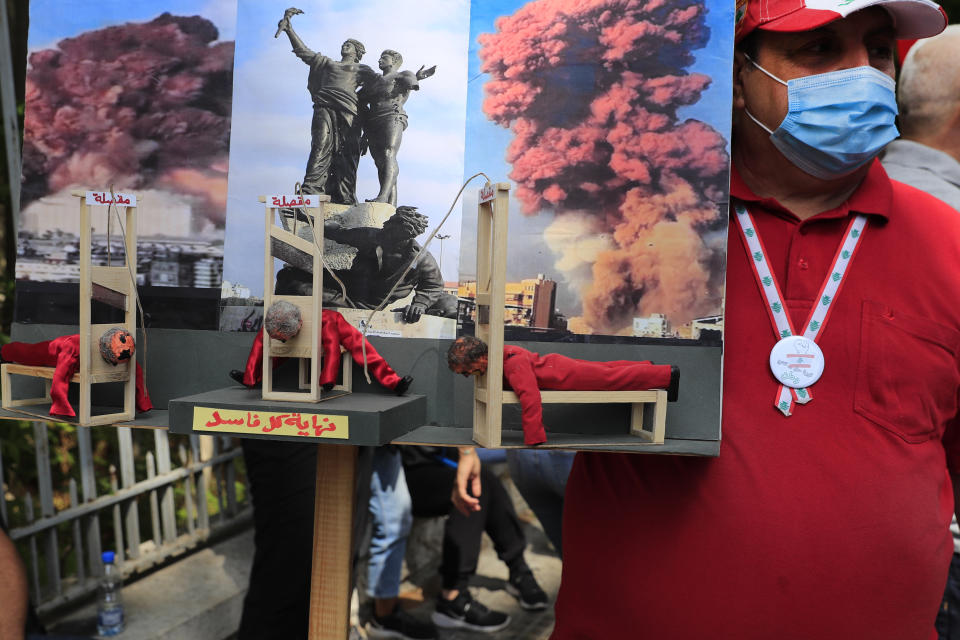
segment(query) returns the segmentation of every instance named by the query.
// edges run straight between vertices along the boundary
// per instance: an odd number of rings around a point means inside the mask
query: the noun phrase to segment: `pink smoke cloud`
[[[165,13],[150,22],[109,27],[59,41],[57,48],[31,53],[26,85],[23,161],[23,206],[44,195],[75,185],[97,188],[137,189],[166,188],[194,196],[196,212],[220,227],[224,224],[226,191],[225,168],[228,156],[232,91],[233,42],[214,43],[218,36],[217,28],[206,18],[173,16]]]
[[[544,210],[596,216],[611,230],[616,246],[598,254],[593,264],[593,282],[583,294],[584,326],[597,333],[619,333],[635,316],[664,312],[675,325],[701,315],[718,312],[721,294],[715,272],[716,254],[704,244],[702,235],[720,224],[717,202],[725,196],[728,161],[724,137],[708,125],[694,120],[679,121],[677,109],[697,103],[712,79],[686,70],[694,61],[692,51],[704,46],[709,38],[703,2],[687,0],[535,0],[495,22],[496,32],[479,36],[481,69],[490,76],[482,109],[492,121],[513,131],[514,137],[506,152],[517,197],[528,216]]]

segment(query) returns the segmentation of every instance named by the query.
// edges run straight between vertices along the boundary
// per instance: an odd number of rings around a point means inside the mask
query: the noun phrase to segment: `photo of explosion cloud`
[[[728,7],[685,0],[535,0],[493,20],[494,30],[476,36],[480,73],[485,74],[481,112],[491,122],[511,133],[504,154],[512,183],[511,242],[517,247],[538,242],[550,248],[539,273],[514,271],[514,279],[534,279],[555,289],[549,318],[514,317],[515,323],[585,334],[697,339],[702,327],[721,332],[727,213],[728,154],[726,114],[713,124],[680,114],[699,101],[713,82],[728,86],[729,71],[711,76],[695,70],[696,50],[727,56],[721,47],[708,47],[718,19],[726,16]],[[545,219],[538,229],[541,237],[526,243],[513,228],[533,229],[527,221],[513,222],[520,216]],[[729,103],[711,105],[719,112],[729,113]],[[461,276],[461,290],[470,287]]]
[[[90,30],[59,40],[55,46],[31,51],[28,62],[23,145],[23,177],[17,270],[17,279],[41,282],[77,282],[79,200],[70,196],[71,189],[114,190],[138,193],[138,285],[219,288],[222,270],[231,112],[234,42],[220,41],[217,27],[207,17],[161,14],[149,21],[126,22],[120,17],[115,25]],[[109,248],[106,214],[94,217],[94,261],[106,264],[107,255],[122,256],[122,233],[113,225]],[[40,14],[33,19],[55,22],[58,17]]]

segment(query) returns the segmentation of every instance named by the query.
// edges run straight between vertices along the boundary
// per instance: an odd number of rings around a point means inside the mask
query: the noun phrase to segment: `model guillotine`
[[[274,340],[264,331],[262,399],[301,402],[320,402],[321,392],[318,381],[321,363],[320,327],[322,315],[323,267],[323,225],[325,205],[330,201],[330,195],[304,195],[297,196],[260,196],[259,201],[265,204],[265,236],[268,240],[265,245],[264,282],[264,310],[268,310],[274,302],[283,300],[300,308],[303,325],[299,333],[284,343]],[[308,295],[274,294],[274,257],[312,274],[312,292]],[[271,361],[273,357],[299,358],[299,392],[274,390]],[[352,388],[352,367],[344,353],[341,365],[342,382],[333,389],[349,393]],[[280,224],[275,221],[279,216]]]
[[[478,202],[477,251],[476,336],[488,344],[488,361],[486,373],[476,378],[474,382],[473,415],[473,440],[481,446],[489,448],[500,448],[502,444],[502,404],[518,404],[519,399],[515,392],[503,390],[503,359],[506,281],[506,260],[508,239],[509,183],[489,183],[481,189]],[[540,391],[541,403],[631,403],[630,433],[650,444],[664,444],[667,400],[667,391],[662,389],[632,391]]]
[[[79,370],[70,381],[79,384],[79,399],[78,424],[82,426],[106,425],[132,420],[135,415],[135,358],[113,365],[104,361],[99,352],[99,338],[112,327],[122,327],[132,334],[136,333],[137,194],[84,191],[71,191],[72,196],[79,198],[80,210],[79,248],[80,252],[79,277],[79,341],[80,355]],[[49,419],[49,414],[43,411],[50,402],[49,395],[55,368],[6,363],[0,368],[4,409],[10,408],[38,418]],[[125,252],[124,265],[92,265],[92,235],[91,212],[92,207],[106,207],[108,217],[115,208],[124,210],[122,226]],[[92,415],[91,403],[92,385],[102,383],[123,383],[123,407],[120,412]],[[40,397],[17,399],[12,398],[11,374],[44,379],[45,393]],[[91,306],[94,300],[123,311],[123,323],[93,324]]]
[[[323,264],[323,226],[325,205],[331,200],[328,195],[304,195],[289,197],[283,196],[259,197],[265,205],[264,311],[277,300],[284,300],[300,308],[303,325],[296,336],[284,343],[272,340],[264,329],[262,399],[291,402],[320,402],[322,393],[318,382],[321,364],[320,330],[322,318]],[[350,600],[353,499],[345,500],[343,496],[353,496],[357,462],[357,449],[353,446],[318,444],[315,491],[314,532],[308,636],[311,640],[347,636]],[[274,257],[313,274],[310,295],[274,295]],[[272,357],[299,357],[299,392],[274,391],[273,386]],[[341,367],[342,383],[333,388],[342,392],[352,391],[352,362],[344,352]]]

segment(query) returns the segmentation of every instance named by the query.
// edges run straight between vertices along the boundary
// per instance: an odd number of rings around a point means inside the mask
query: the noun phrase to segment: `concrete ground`
[[[123,587],[128,627],[119,637],[125,640],[228,640],[235,638],[253,554],[253,532],[249,529],[206,548]],[[526,558],[538,581],[550,598],[550,606],[543,612],[526,612],[504,589],[508,574],[505,565],[498,560],[489,539],[485,535],[477,574],[471,584],[474,597],[490,608],[508,613],[513,620],[507,628],[495,634],[440,630],[440,640],[459,640],[480,638],[534,640],[549,638],[553,625],[553,603],[559,586],[561,562],[532,513],[505,474],[505,465],[499,465],[498,470],[513,499],[527,535],[528,544]],[[431,520],[417,521],[410,541],[401,589],[401,604],[422,619],[429,619],[440,587],[438,572],[442,518]],[[52,633],[95,636],[96,606],[95,602],[47,624]],[[359,616],[360,607],[355,594],[351,639],[367,638]]]

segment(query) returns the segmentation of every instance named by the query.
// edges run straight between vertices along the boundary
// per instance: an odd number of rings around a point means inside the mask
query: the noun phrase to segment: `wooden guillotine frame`
[[[323,228],[325,205],[331,200],[329,195],[304,195],[299,197],[304,203],[292,209],[282,198],[261,196],[259,200],[265,204],[264,312],[277,300],[288,301],[300,308],[303,324],[298,335],[284,343],[272,340],[264,329],[262,399],[294,402],[318,402],[322,400],[318,379],[321,365],[321,338],[323,275]],[[353,500],[357,462],[357,447],[319,443],[317,447],[313,548],[308,636],[311,640],[332,637],[346,637],[348,629],[352,567]],[[310,295],[274,295],[274,258],[312,273],[312,291]],[[271,361],[273,357],[299,357],[299,392],[274,392]],[[352,361],[348,352],[341,350],[341,382],[333,390],[352,393]]]
[[[519,399],[515,392],[503,390],[503,359],[509,202],[509,183],[488,183],[480,192],[478,204],[477,249],[476,335],[488,345],[488,362],[485,374],[475,378],[473,405],[473,440],[481,446],[488,448],[500,448],[502,444],[502,404],[518,404]],[[667,403],[667,391],[662,389],[631,391],[540,391],[541,403],[631,403],[630,433],[651,444],[664,444]]]
[[[320,402],[322,392],[318,381],[321,363],[320,329],[322,313],[323,269],[323,226],[325,206],[331,200],[329,195],[303,195],[290,216],[291,203],[283,196],[275,197],[260,196],[259,201],[265,204],[265,237],[264,288],[264,313],[275,301],[286,300],[300,309],[303,325],[299,333],[293,338],[283,343],[271,339],[265,330],[263,334],[263,354],[262,399],[301,402]],[[312,273],[312,293],[308,295],[278,295],[274,293],[274,261],[275,257]],[[299,392],[273,390],[272,357],[299,358]],[[349,393],[352,389],[352,363],[347,361],[348,355],[343,353],[344,361],[341,365],[342,382],[333,389]]]
[[[78,371],[70,381],[79,384],[79,399],[78,424],[82,426],[97,426],[132,420],[135,416],[135,357],[113,366],[100,357],[99,338],[110,328],[122,327],[135,336],[136,324],[137,194],[111,193],[76,190],[70,194],[80,199],[80,212],[79,337],[80,359]],[[49,419],[49,414],[39,412],[39,405],[50,404],[49,394],[55,368],[6,363],[0,369],[4,409],[10,408],[38,418]],[[126,264],[119,266],[92,265],[92,237],[91,210],[92,206],[108,206],[108,215],[113,206],[124,209],[123,232]],[[92,416],[91,411],[92,385],[107,382],[123,383],[123,409],[119,412]],[[11,374],[44,379],[45,392],[42,397],[12,399]],[[95,300],[124,311],[123,323],[93,324],[91,304]]]

